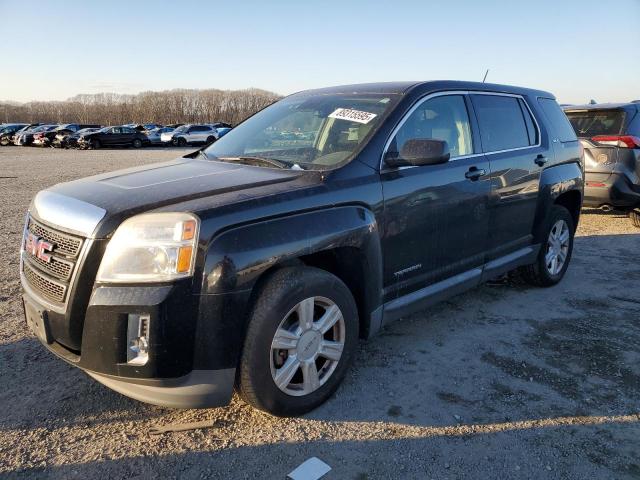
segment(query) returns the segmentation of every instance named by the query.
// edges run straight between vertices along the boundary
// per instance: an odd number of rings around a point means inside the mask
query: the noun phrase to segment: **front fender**
[[[216,235],[207,246],[201,281],[200,306],[195,348],[194,368],[205,369],[236,368],[244,338],[245,326],[252,289],[260,276],[272,267],[287,261],[320,252],[346,247],[356,249],[361,260],[363,298],[361,302],[363,313],[370,314],[375,310],[380,311],[382,284],[382,259],[378,226],[373,213],[362,206],[341,206],[286,216],[235,227]],[[365,319],[367,332],[372,325],[377,329],[373,316]]]
[[[379,233],[375,217],[371,211],[361,206],[342,206],[291,215],[232,228],[213,238],[208,247],[205,259],[202,279],[201,292],[205,294],[217,294],[251,289],[260,275],[273,266],[288,260],[323,251],[343,247],[352,247],[361,251],[367,260],[365,268],[367,282],[377,287],[380,292],[382,288],[382,259]]]

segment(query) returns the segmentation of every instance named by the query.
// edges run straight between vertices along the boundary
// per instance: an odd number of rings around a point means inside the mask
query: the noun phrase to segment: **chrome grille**
[[[51,255],[51,262],[46,262],[35,256],[27,254],[30,261],[36,263],[43,271],[60,280],[68,281],[70,279],[74,264],[73,263]]]
[[[31,218],[29,218],[28,230],[35,235],[55,245],[55,252],[66,256],[75,257],[77,256],[82,245],[82,239],[52,229],[38,223]]]
[[[22,268],[25,282],[32,289],[34,294],[40,295],[45,299],[60,304],[65,304],[68,292],[84,239],[76,236],[65,233],[38,222],[28,216],[25,234],[29,232],[53,245],[51,251],[47,253],[49,261],[43,260],[29,251],[24,250],[22,254]],[[23,237],[23,247],[25,241]]]
[[[28,264],[24,263],[23,266],[23,271],[26,279],[32,288],[44,297],[52,301],[60,303],[64,303],[67,287],[67,286],[49,279],[44,275],[29,266]]]

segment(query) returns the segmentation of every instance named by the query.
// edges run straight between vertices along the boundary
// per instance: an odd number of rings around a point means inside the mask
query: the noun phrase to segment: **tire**
[[[275,272],[260,291],[252,307],[237,376],[237,384],[240,395],[246,402],[256,408],[278,416],[291,416],[303,414],[312,410],[324,402],[335,392],[348,370],[358,342],[358,314],[354,299],[346,285],[334,275],[319,269],[307,267],[290,267]],[[311,303],[315,307],[308,311],[314,323],[308,323],[309,329],[300,329],[299,309]],[[279,349],[274,345],[276,341],[276,331],[287,333],[278,335],[286,345],[292,345],[287,349]],[[325,324],[332,326],[322,335],[320,319],[333,319]],[[326,350],[334,359],[322,355],[323,345],[334,347]],[[308,372],[314,371],[316,375],[303,373],[303,369]],[[341,354],[335,347],[342,344]],[[280,376],[280,387],[275,383]],[[306,382],[305,378],[318,380]],[[286,375],[286,371],[293,372],[290,376]]]
[[[100,140],[99,140],[96,139],[91,141],[91,148],[94,149],[100,149],[102,145],[101,144]]]
[[[208,145],[214,143],[216,140],[217,139],[213,136],[209,136],[206,140],[205,144],[206,143]]]
[[[640,209],[634,209],[629,212],[629,217],[632,223],[635,227],[640,228]]]
[[[180,138],[177,139],[177,146],[182,147],[183,147],[187,146],[187,142],[185,138],[180,137]]]
[[[133,140],[132,144],[133,148],[141,148],[142,146],[142,142],[141,140],[136,138],[136,139]]]
[[[540,235],[541,245],[540,251],[536,260],[533,264],[525,266],[519,269],[523,279],[528,283],[535,286],[546,287],[555,285],[561,281],[569,265],[572,253],[575,231],[573,218],[567,209],[559,205],[553,205],[546,219]],[[563,252],[555,255],[557,264],[553,264],[553,260],[549,263],[548,259],[554,257],[554,252]],[[551,237],[553,231],[561,237],[554,241]],[[566,228],[566,242],[564,238],[564,228]]]

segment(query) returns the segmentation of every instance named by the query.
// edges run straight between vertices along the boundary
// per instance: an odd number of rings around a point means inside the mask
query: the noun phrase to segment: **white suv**
[[[185,125],[176,129],[174,131],[161,134],[161,142],[170,142],[174,145],[180,146],[184,146],[195,143],[212,143],[218,138],[218,134],[216,128],[210,125],[200,124],[194,124],[190,125]]]

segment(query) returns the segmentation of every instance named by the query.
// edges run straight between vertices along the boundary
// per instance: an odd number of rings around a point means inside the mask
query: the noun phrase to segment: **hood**
[[[43,192],[54,195],[58,199],[66,197],[98,208],[104,211],[102,223],[116,226],[123,220],[131,215],[198,198],[238,192],[237,198],[245,199],[258,197],[265,194],[263,190],[251,190],[263,186],[292,181],[306,172],[257,167],[238,164],[195,159],[183,159],[113,172],[56,185]]]

